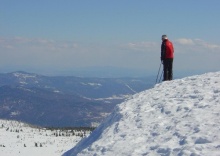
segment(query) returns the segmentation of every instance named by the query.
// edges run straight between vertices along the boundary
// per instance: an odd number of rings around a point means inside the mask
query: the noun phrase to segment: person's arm
[[[165,56],[166,46],[164,42],[163,42],[161,46],[161,60],[162,62],[165,58]]]

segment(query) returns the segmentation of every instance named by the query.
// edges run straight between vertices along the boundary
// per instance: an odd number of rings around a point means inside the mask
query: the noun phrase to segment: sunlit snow
[[[116,106],[114,112],[87,138],[78,143],[75,147],[64,154],[63,156],[99,156],[103,155],[108,156],[143,156],[147,155],[152,156],[173,156],[177,155],[182,156],[216,156],[220,155],[220,72],[209,73],[161,83],[157,85],[152,89],[136,94],[128,100]]]
[[[90,131],[86,131],[82,132],[82,131],[67,130],[51,129],[53,130],[43,128],[31,127],[30,125],[15,121],[4,120],[0,120],[0,156],[59,156],[67,150],[76,145],[82,138],[82,136],[86,136],[89,135]]]

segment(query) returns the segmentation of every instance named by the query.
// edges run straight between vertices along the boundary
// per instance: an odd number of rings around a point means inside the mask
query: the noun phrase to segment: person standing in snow
[[[163,65],[164,74],[163,75],[163,81],[172,80],[173,78],[173,70],[172,72],[173,66],[174,50],[172,42],[168,40],[168,39],[167,35],[162,35],[161,53],[161,61]]]

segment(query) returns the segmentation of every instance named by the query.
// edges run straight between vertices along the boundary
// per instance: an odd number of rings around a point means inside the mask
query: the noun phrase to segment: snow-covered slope
[[[185,156],[216,156],[220,155],[220,72],[210,73],[162,83],[157,85],[152,89],[136,94],[129,100],[117,106],[112,114],[87,138],[78,143],[74,148],[64,154],[64,156],[99,156],[103,155],[108,156],[142,156],[146,155],[153,156],[161,155],[166,156],[172,155]]]
[[[74,146],[81,140],[83,136],[85,136],[89,135],[90,131],[63,130],[55,129],[36,128],[30,127],[30,125],[15,121],[4,120],[0,120],[0,156],[60,156],[64,152],[73,146]]]

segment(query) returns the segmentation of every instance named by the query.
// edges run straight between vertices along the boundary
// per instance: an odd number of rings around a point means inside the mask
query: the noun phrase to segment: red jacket
[[[161,60],[163,60],[167,58],[174,58],[174,50],[172,42],[171,42],[167,39],[166,39],[162,42],[161,49]]]

